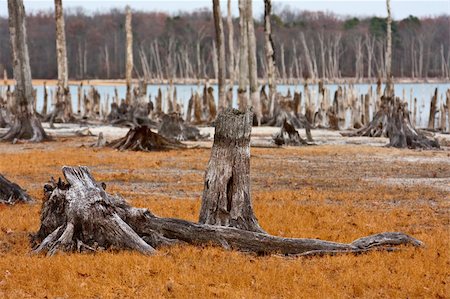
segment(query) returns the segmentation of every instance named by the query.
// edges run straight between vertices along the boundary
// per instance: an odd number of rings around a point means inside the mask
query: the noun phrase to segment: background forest
[[[336,78],[349,77],[360,78],[384,76],[386,22],[384,18],[374,17],[359,18],[343,17],[331,13],[299,11],[275,7],[272,20],[278,78]],[[207,8],[201,11],[173,15],[159,12],[133,12],[134,77],[144,77],[148,79],[193,78],[215,78],[217,70],[213,13]],[[71,79],[116,79],[125,77],[125,11],[115,9],[102,13],[88,13],[81,8],[65,10],[69,75]],[[448,78],[450,66],[450,15],[425,18],[410,17],[392,22],[393,38],[393,49],[392,72],[394,77],[424,78],[433,77]],[[57,77],[54,16],[52,11],[27,14],[31,70],[34,78],[52,79]],[[11,59],[7,17],[0,17],[0,71],[7,70],[8,77],[12,77]],[[257,40],[258,76],[265,77],[263,15],[254,21]],[[235,53],[238,53],[239,26],[237,17],[233,17]],[[224,26],[226,44],[228,37],[227,26]],[[235,58],[236,68],[239,60]]]

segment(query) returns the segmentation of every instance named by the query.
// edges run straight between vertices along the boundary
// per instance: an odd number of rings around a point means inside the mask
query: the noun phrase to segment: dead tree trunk
[[[252,0],[247,0],[246,8],[247,10],[246,18],[247,24],[248,51],[249,84],[251,104],[250,102],[249,105],[253,106],[253,110],[255,114],[256,122],[257,125],[260,126],[262,117],[261,103],[260,103],[258,83],[257,68],[256,43],[256,38],[254,28],[252,4]]]
[[[264,2],[265,6],[264,21],[265,45],[265,49],[267,69],[268,80],[269,90],[269,102],[273,102],[276,91],[275,65],[275,56],[273,39],[272,38],[271,21],[272,5],[271,0],[265,0]]]
[[[70,118],[73,114],[72,104],[70,96],[66,96],[68,93],[68,71],[67,52],[66,48],[65,25],[63,13],[62,0],[55,0],[55,10],[56,32],[56,50],[57,54],[58,74],[58,102],[64,102],[64,114]]]
[[[132,16],[131,9],[128,5],[126,8],[126,19],[125,23],[126,37],[126,102],[128,105],[132,104],[132,89],[131,84],[132,84],[133,58],[133,47],[132,24]]]
[[[228,0],[227,5],[227,17],[228,39],[228,45],[229,55],[228,64],[229,76],[230,80],[229,81],[229,85],[227,93],[228,93],[227,97],[228,107],[232,107],[233,101],[233,90],[235,79],[235,67],[234,44],[234,28],[232,19],[231,4],[231,0]]]
[[[233,109],[228,109],[217,117],[215,127],[214,143],[212,148],[210,160],[206,171],[204,189],[200,214],[199,223],[206,224],[234,227],[255,232],[264,232],[260,227],[256,218],[253,212],[250,193],[250,170],[249,166],[250,158],[250,138],[253,116],[250,110],[244,113]]]
[[[246,8],[247,0],[239,0],[239,23],[240,29],[239,52],[239,71],[238,94],[238,106],[241,111],[245,111],[247,109],[248,99],[247,89],[248,77],[249,70],[248,67],[248,42],[247,35]]]
[[[433,130],[435,129],[435,118],[437,106],[438,90],[436,87],[435,90],[434,94],[431,99],[430,105],[430,109],[428,125],[428,129]]]
[[[16,184],[11,182],[2,175],[0,173],[0,203],[3,204],[14,204],[20,202],[31,202],[33,201],[31,197],[25,192],[27,191],[23,189],[18,185]]]
[[[392,81],[391,65],[392,55],[392,37],[391,22],[392,24],[391,13],[390,0],[386,0],[387,12],[387,38],[386,59],[386,74],[387,78],[386,85],[386,94],[389,98],[394,96],[394,89]]]
[[[23,139],[34,142],[39,142],[48,139],[48,137],[43,129],[41,124],[34,111],[34,103],[33,90],[27,42],[26,26],[25,21],[25,13],[23,0],[8,0],[9,24],[10,35],[13,60],[13,66],[14,76],[16,83],[13,100],[12,111],[14,118],[10,130],[0,137],[0,140],[12,141],[16,139]]]
[[[183,243],[198,245],[213,245],[225,248],[261,254],[277,253],[278,254],[306,256],[345,253],[361,253],[373,250],[392,250],[392,246],[407,244],[421,246],[422,242],[403,233],[389,232],[364,237],[347,244],[311,239],[300,239],[276,237],[267,234],[230,227],[199,224],[179,219],[157,217],[148,210],[130,206],[124,199],[117,195],[113,196],[105,192],[106,184],[96,182],[87,167],[63,167],[63,173],[68,183],[52,181],[44,187],[45,196],[41,212],[41,226],[31,239],[34,253],[46,253],[50,256],[62,251],[72,252],[97,251],[108,249],[124,249],[135,250],[144,254],[153,254],[156,248]]]
[[[219,0],[213,0],[213,11],[215,28],[216,38],[217,55],[218,65],[218,78],[219,100],[219,113],[228,107],[225,91],[226,79],[225,56],[225,52],[224,35],[222,19]]]

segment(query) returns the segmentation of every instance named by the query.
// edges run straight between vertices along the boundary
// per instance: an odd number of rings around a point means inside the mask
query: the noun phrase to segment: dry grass
[[[349,255],[311,258],[261,257],[223,250],[219,248],[184,246],[165,249],[150,257],[131,252],[108,252],[92,255],[70,254],[50,258],[29,255],[28,234],[38,229],[40,204],[8,207],[0,206],[0,297],[15,298],[53,298],[196,297],[255,298],[268,297],[305,298],[344,297],[427,297],[448,298],[450,294],[449,196],[445,184],[450,176],[450,166],[447,152],[418,152],[356,146],[320,146],[296,149],[252,149],[252,183],[254,208],[262,226],[271,233],[283,236],[319,238],[347,243],[361,236],[383,231],[403,231],[423,240],[427,245],[424,249],[406,248],[394,253],[378,252],[356,256]],[[42,186],[50,176],[59,176],[61,165],[89,165],[96,178],[107,183],[107,191],[122,193],[133,205],[150,208],[155,214],[197,221],[204,174],[210,151],[203,149],[157,153],[139,153],[79,148],[80,139],[63,143],[51,143],[48,150],[37,149],[28,145],[0,145],[0,172],[28,189],[33,197],[40,199]],[[424,179],[430,185],[387,185],[385,179]],[[433,185],[433,179],[443,179],[445,185]]]

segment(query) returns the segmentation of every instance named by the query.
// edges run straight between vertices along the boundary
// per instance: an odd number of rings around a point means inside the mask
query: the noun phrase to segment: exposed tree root
[[[171,149],[186,148],[186,146],[180,142],[175,140],[171,140],[164,137],[156,133],[152,132],[150,128],[146,126],[139,126],[129,130],[129,131],[125,137],[115,140],[108,144],[108,146],[116,149],[123,150],[146,151],[153,151]]]
[[[18,117],[14,119],[9,130],[4,134],[0,136],[0,141],[10,141],[14,142],[16,141],[39,142],[51,139],[46,133],[43,128],[38,118],[34,115],[29,115]]]
[[[20,202],[31,202],[33,201],[31,197],[27,194],[25,190],[23,189],[18,185],[14,183],[13,183],[0,174],[0,203],[5,204],[14,204]]]
[[[92,176],[88,168],[84,167],[75,168],[63,167],[63,173],[68,183],[54,182],[43,187],[46,195],[42,208],[40,230],[31,239],[35,253],[45,253],[52,255],[60,251],[87,251],[109,249],[131,249],[147,254],[153,253],[156,248],[182,242],[195,245],[213,245],[236,250],[261,254],[270,254],[301,255],[305,256],[342,253],[361,253],[377,249],[388,250],[397,245],[423,245],[420,241],[402,233],[390,232],[374,235],[358,239],[349,244],[310,239],[283,238],[237,228],[194,223],[179,219],[157,217],[146,209],[135,208],[126,203],[121,197],[108,195],[105,190],[105,185],[97,183]]]

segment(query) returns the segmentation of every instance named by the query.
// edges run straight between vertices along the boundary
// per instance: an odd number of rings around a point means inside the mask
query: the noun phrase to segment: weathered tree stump
[[[426,149],[439,148],[439,142],[428,138],[421,132],[415,129],[411,123],[409,117],[409,113],[407,109],[407,104],[402,102],[399,98],[381,96],[380,108],[369,125],[353,133],[346,134],[341,132],[342,135],[351,137],[356,136],[381,137],[382,136],[390,138],[389,146],[400,148],[422,148]]]
[[[182,141],[189,140],[194,141],[204,139],[208,137],[202,135],[197,127],[186,124],[178,113],[170,113],[172,114],[167,114],[162,117],[162,122],[158,130],[158,134],[170,139],[175,140]]]
[[[287,121],[296,128],[304,128],[306,132],[308,141],[312,142],[313,140],[311,132],[312,126],[305,116],[299,112],[299,98],[295,101],[289,96],[284,97],[277,93],[275,96],[275,104],[273,117],[267,120],[265,120],[262,122],[269,126],[273,126],[282,127],[285,121]]]
[[[273,137],[273,140],[276,145],[280,146],[284,145],[295,146],[307,145],[309,144],[305,140],[301,138],[298,132],[292,124],[285,120],[283,124],[280,129],[280,132],[276,133]]]
[[[18,185],[12,182],[11,182],[2,175],[0,173],[0,203],[5,204],[14,204],[20,202],[31,202],[33,201],[31,197],[27,194],[25,190],[23,189]]]
[[[147,126],[139,126],[129,130],[125,137],[115,140],[108,144],[108,146],[119,150],[148,151],[157,151],[171,149],[186,148],[186,146],[180,142],[175,140],[171,140],[151,131],[151,129]]]
[[[391,250],[394,245],[411,244],[415,246],[423,245],[420,241],[403,233],[393,232],[382,233],[358,239],[348,244],[311,239],[283,238],[269,235],[265,233],[246,230],[232,227],[198,224],[179,219],[157,217],[146,209],[134,208],[118,195],[113,196],[107,193],[105,184],[96,182],[87,167],[63,167],[62,171],[68,183],[54,181],[44,186],[44,199],[41,212],[41,225],[38,231],[30,237],[34,253],[46,253],[52,255],[60,251],[73,252],[128,249],[151,255],[159,247],[182,243],[197,245],[213,245],[236,250],[261,254],[278,254],[306,256],[343,253],[360,253],[378,249]],[[251,114],[245,114],[245,124],[251,119]],[[238,142],[243,143],[246,138],[241,138]]]
[[[252,208],[250,192],[250,138],[252,125],[253,115],[252,111],[243,112],[233,109],[227,109],[216,118],[215,127],[214,143],[211,151],[211,155],[206,172],[199,222],[205,224],[229,226],[256,232],[263,232],[259,225]]]

